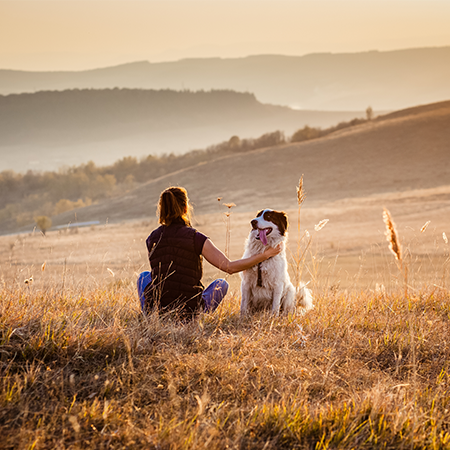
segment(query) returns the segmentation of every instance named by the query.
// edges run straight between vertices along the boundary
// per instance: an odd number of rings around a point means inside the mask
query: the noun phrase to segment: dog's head
[[[258,211],[256,218],[251,221],[252,229],[251,234],[256,240],[260,240],[263,245],[267,245],[269,243],[268,238],[272,244],[285,235],[288,225],[288,220],[286,215],[284,212],[280,212],[268,209]]]

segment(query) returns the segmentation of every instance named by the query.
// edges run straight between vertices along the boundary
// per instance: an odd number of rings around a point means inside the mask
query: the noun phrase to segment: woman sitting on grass
[[[158,211],[160,226],[151,233],[146,242],[148,251],[151,270],[141,273],[137,282],[139,297],[144,315],[156,307],[162,312],[177,310],[183,318],[191,318],[200,311],[213,312],[221,302],[228,290],[228,283],[223,279],[218,279],[212,282],[205,290],[201,283],[202,273],[202,255],[211,264],[221,270],[230,274],[245,270],[276,255],[281,251],[281,247],[267,247],[263,253],[248,258],[231,261],[218,249],[208,237],[190,226],[191,209],[186,189],[179,187],[170,187],[162,192],[159,200]]]

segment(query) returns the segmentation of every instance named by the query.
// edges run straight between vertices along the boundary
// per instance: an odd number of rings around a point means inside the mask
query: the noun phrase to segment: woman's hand
[[[274,247],[267,247],[262,254],[266,256],[266,259],[268,259],[279,254],[282,250],[282,245],[281,243]]]
[[[206,239],[202,250],[202,254],[209,263],[221,270],[230,274],[231,274],[245,270],[280,253],[282,249],[282,245],[281,243],[275,247],[269,247],[265,248],[264,252],[245,258],[233,261],[231,261],[214,245],[210,239]]]

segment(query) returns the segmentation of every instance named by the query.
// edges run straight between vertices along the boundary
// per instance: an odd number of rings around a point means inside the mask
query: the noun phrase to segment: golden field
[[[450,448],[449,373],[449,247],[442,234],[445,224],[438,210],[411,216],[398,204],[396,220],[408,274],[407,287],[387,246],[379,201],[362,200],[302,210],[301,237],[308,228],[312,241],[301,263],[304,281],[309,281],[315,297],[315,308],[305,314],[277,317],[264,314],[243,320],[239,315],[239,276],[228,277],[232,289],[217,312],[184,325],[169,317],[141,316],[134,284],[138,273],[148,267],[144,238],[156,225],[156,219],[51,232],[1,237],[1,377],[0,448],[70,448],[210,448],[263,449],[298,448]],[[218,205],[218,213],[196,216],[196,226],[224,250],[227,229],[230,233],[230,257],[239,258],[253,213],[233,213],[227,219],[225,207]],[[290,259],[294,276],[297,251],[297,210],[290,210]],[[205,284],[220,274],[205,263]],[[324,228],[316,232],[313,225],[329,218]],[[300,252],[306,248],[307,239],[300,239]]]

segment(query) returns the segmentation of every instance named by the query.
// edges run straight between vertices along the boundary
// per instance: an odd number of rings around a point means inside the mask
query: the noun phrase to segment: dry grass
[[[133,286],[123,283],[106,289],[96,289],[89,292],[38,290],[31,286],[0,290],[1,350],[1,448],[266,448],[408,448],[414,435],[413,448],[450,448],[450,400],[449,339],[450,297],[448,291],[439,289],[415,294],[406,300],[397,293],[335,293],[316,299],[316,308],[306,315],[276,318],[264,314],[245,321],[239,318],[237,296],[231,295],[216,314],[203,316],[188,325],[180,325],[170,317],[142,319]],[[410,324],[412,316],[417,377],[414,396]]]
[[[214,315],[203,315],[189,324],[180,324],[172,317],[151,316],[147,319],[140,314],[135,285],[136,274],[148,265],[143,249],[145,237],[154,224],[114,226],[46,236],[5,237],[0,242],[4,249],[1,273],[0,301],[1,377],[0,400],[0,448],[41,449],[113,448],[177,449],[181,448],[294,449],[450,448],[450,339],[449,335],[450,303],[446,270],[450,261],[446,234],[433,237],[441,229],[422,230],[405,242],[403,260],[410,268],[410,287],[405,295],[402,279],[385,243],[371,252],[373,257],[349,253],[354,274],[341,264],[345,256],[332,247],[322,249],[324,232],[344,235],[342,226],[333,232],[336,217],[330,216],[330,223],[313,242],[302,242],[298,224],[299,241],[293,238],[290,245],[309,249],[304,261],[293,258],[292,273],[303,264],[315,293],[315,309],[303,315],[276,318],[263,314],[242,321],[239,316],[237,286]],[[199,225],[198,229],[221,232],[222,241],[234,257],[240,257],[240,245],[248,231],[248,218],[233,213],[234,237],[230,242],[230,223],[223,234],[223,212]],[[436,243],[433,252],[414,260],[413,250],[425,245],[424,238]],[[325,227],[324,211],[320,210],[307,226]],[[354,246],[355,223],[348,233]],[[329,265],[322,257],[326,253],[333,258]]]

